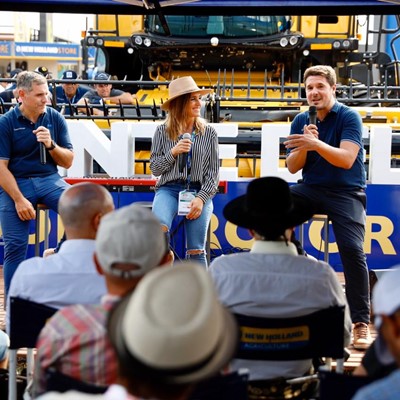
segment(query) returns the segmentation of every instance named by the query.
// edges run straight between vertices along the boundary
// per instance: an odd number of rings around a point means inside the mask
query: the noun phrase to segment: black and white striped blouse
[[[199,182],[202,186],[197,195],[205,202],[214,196],[218,189],[219,171],[218,137],[214,128],[207,125],[203,134],[196,134],[192,144],[192,156],[190,178],[190,182]],[[178,157],[174,158],[170,150],[177,144],[178,140],[172,141],[166,132],[166,124],[161,124],[157,128],[153,138],[151,150],[150,163],[150,167],[152,174],[159,178],[155,189],[166,183],[187,178],[187,167],[181,174],[179,171]]]

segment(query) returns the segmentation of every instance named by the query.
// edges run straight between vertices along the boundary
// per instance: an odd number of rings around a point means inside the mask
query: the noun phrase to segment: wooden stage
[[[351,354],[349,358],[345,363],[345,370],[350,372],[358,365],[359,365],[364,354],[364,351],[359,351],[355,349],[351,345],[348,349]],[[5,317],[5,312],[3,304],[5,300],[4,297],[3,272],[2,265],[0,267],[0,322],[4,321]],[[344,281],[343,273],[338,273],[338,278],[343,285]],[[376,333],[372,326],[371,328],[371,333],[374,339],[376,337]],[[24,354],[24,352],[21,353]]]

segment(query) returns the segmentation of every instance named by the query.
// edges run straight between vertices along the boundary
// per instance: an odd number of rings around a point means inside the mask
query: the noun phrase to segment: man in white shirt
[[[347,304],[343,291],[334,271],[327,263],[299,255],[295,246],[290,240],[294,227],[301,224],[311,218],[313,211],[304,204],[300,206],[291,195],[288,184],[282,179],[274,177],[265,177],[250,181],[246,194],[235,199],[226,205],[223,212],[226,219],[236,225],[248,229],[255,240],[250,252],[233,254],[219,257],[212,262],[209,269],[218,291],[221,302],[233,312],[252,316],[267,317],[291,317],[305,315],[330,306],[339,305],[346,305],[345,316],[345,345],[349,345],[351,332],[351,321]],[[287,378],[300,376],[308,372],[312,365],[311,360],[289,361],[264,361],[236,360],[232,362],[232,369],[246,368],[250,369],[250,380],[262,380],[283,377]]]
[[[106,292],[105,279],[97,273],[93,258],[96,233],[102,216],[114,209],[113,199],[109,192],[102,186],[92,183],[80,183],[70,187],[64,191],[59,201],[59,214],[63,223],[67,239],[60,248],[59,252],[46,258],[36,257],[23,261],[19,266],[13,277],[7,302],[7,310],[9,310],[9,296],[16,296],[57,308],[72,304],[97,304]],[[7,332],[9,328],[9,312],[6,317]]]

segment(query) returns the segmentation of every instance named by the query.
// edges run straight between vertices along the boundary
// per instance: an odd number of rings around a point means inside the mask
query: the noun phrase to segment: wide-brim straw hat
[[[184,77],[178,78],[170,82],[169,87],[169,93],[168,100],[164,102],[161,106],[161,110],[168,110],[171,102],[178,97],[186,94],[193,93],[198,93],[204,95],[211,93],[213,89],[200,89],[194,80],[191,76],[186,76]]]
[[[219,301],[215,287],[210,275],[203,267],[192,262],[185,262],[172,267],[156,268],[145,275],[133,292],[122,299],[110,313],[108,321],[108,333],[117,355],[120,365],[138,379],[144,378],[153,379],[155,383],[182,384],[193,383],[215,375],[229,363],[237,349],[239,329],[233,316]]]

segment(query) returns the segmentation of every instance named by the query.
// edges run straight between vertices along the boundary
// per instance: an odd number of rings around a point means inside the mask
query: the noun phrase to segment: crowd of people
[[[107,106],[112,105],[130,105],[134,103],[136,96],[128,92],[114,88],[112,82],[115,78],[105,72],[100,72],[95,75],[93,80],[103,82],[93,84],[92,86],[79,84],[81,79],[76,71],[72,70],[65,70],[60,77],[63,83],[49,85],[47,97],[48,103],[62,114],[67,116],[80,114],[84,114],[98,116],[111,115],[113,111]],[[19,96],[16,90],[16,82],[12,81],[10,83],[6,82],[0,82],[0,113],[4,113],[16,105],[19,101]],[[49,70],[45,66],[41,66],[32,71],[38,74],[49,80],[55,79]],[[16,80],[18,76],[23,70],[18,67],[9,73],[5,78]]]
[[[52,307],[57,310],[38,336],[33,385],[27,389],[26,397],[45,399],[79,399],[188,400],[198,384],[214,376],[246,368],[251,382],[267,384],[271,379],[299,377],[314,372],[314,360],[260,361],[235,358],[240,335],[234,313],[253,316],[287,318],[304,315],[333,306],[344,306],[343,342],[347,346],[368,351],[356,374],[384,378],[361,389],[354,399],[395,399],[399,392],[400,340],[400,269],[386,273],[373,289],[373,310],[378,338],[371,346],[368,268],[362,247],[365,229],[365,178],[362,165],[361,119],[351,108],[339,104],[335,99],[336,77],[332,67],[316,66],[305,70],[304,81],[309,106],[316,106],[316,119],[310,121],[310,111],[301,112],[292,123],[290,135],[285,142],[289,172],[303,171],[303,181],[291,186],[279,177],[262,177],[250,181],[244,194],[228,202],[222,211],[226,220],[249,231],[254,240],[251,251],[215,258],[209,265],[206,252],[206,235],[213,209],[213,197],[217,192],[219,176],[218,138],[216,132],[200,115],[202,99],[211,90],[199,88],[191,76],[178,78],[169,83],[169,99],[162,106],[168,118],[156,128],[152,144],[150,164],[157,181],[152,210],[135,203],[115,209],[113,199],[106,189],[96,183],[66,184],[57,171],[57,165],[67,168],[73,163],[73,150],[64,116],[49,104],[49,87],[44,71],[18,71],[14,89],[17,105],[0,118],[0,219],[5,246],[4,265],[7,329],[11,318],[9,296],[22,298]],[[327,214],[332,223],[344,268],[346,284],[345,293],[332,266],[305,254],[295,244],[294,230],[318,212]],[[36,218],[36,205],[42,202],[60,215],[65,231],[65,240],[54,255],[26,259],[30,221]],[[101,101],[132,102],[133,98],[114,90],[106,73],[99,74],[94,89],[83,94],[78,92],[78,85],[66,82],[77,78],[75,71],[66,71],[62,77],[67,81],[56,90],[57,102],[80,105],[87,111],[88,101],[102,111]],[[177,215],[185,222],[187,261],[174,261],[169,233]],[[0,368],[7,368],[8,335],[0,330]],[[76,390],[58,394],[54,389],[54,377],[60,377]]]

